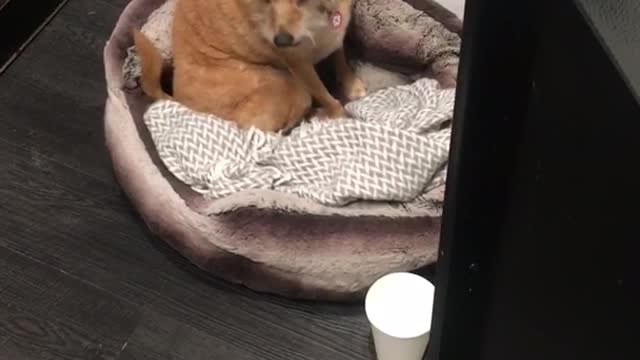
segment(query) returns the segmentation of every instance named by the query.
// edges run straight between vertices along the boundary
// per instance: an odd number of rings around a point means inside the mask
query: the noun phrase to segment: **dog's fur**
[[[304,116],[310,107],[313,98],[320,104],[328,117],[338,117],[344,115],[343,105],[329,93],[315,71],[314,64],[332,55],[338,80],[345,98],[353,99],[364,95],[364,86],[347,64],[342,47],[347,26],[350,20],[353,0],[177,0],[173,26],[173,98],[196,111],[210,113],[235,122],[242,127],[253,126],[262,130],[277,131],[288,127]],[[154,98],[169,98],[160,85],[162,58],[149,39],[138,31],[134,31],[135,46],[141,60],[142,70],[141,85],[146,94]],[[290,34],[293,40],[290,47],[278,47],[274,45],[274,37],[281,32]],[[332,27],[331,16],[337,12],[343,17],[340,26]]]

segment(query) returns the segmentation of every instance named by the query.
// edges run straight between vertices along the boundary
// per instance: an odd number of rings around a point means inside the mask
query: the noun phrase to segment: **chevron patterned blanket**
[[[176,102],[162,101],[153,104],[145,114],[145,121],[160,157],[169,170],[179,179],[208,198],[217,199],[243,190],[256,189],[270,189],[300,196],[330,206],[341,206],[359,200],[419,202],[423,194],[442,184],[445,178],[450,138],[449,120],[452,119],[455,89],[441,89],[435,80],[421,79],[413,83],[381,90],[349,104],[346,108],[353,118],[326,121],[314,119],[297,127],[288,135],[263,132],[255,129],[241,130],[232,123],[214,116],[195,113]]]

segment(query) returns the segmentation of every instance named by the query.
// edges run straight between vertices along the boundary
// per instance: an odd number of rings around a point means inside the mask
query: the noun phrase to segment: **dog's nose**
[[[273,40],[274,44],[278,47],[288,47],[293,45],[294,39],[292,35],[286,32],[281,32],[277,34],[276,35]]]

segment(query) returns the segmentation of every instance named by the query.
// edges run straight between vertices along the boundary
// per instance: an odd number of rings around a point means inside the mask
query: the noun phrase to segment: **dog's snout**
[[[276,34],[273,40],[274,44],[278,47],[288,47],[293,45],[294,41],[294,37],[290,34],[286,32],[278,32],[280,33]]]

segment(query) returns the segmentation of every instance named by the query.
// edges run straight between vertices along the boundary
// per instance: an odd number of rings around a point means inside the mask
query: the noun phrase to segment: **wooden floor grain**
[[[361,305],[339,305],[297,302],[259,294],[208,277],[147,232],[113,180],[103,141],[102,116],[105,91],[101,49],[127,0],[71,0],[12,66],[0,78],[0,359],[120,359],[323,360],[370,360],[368,329]]]

